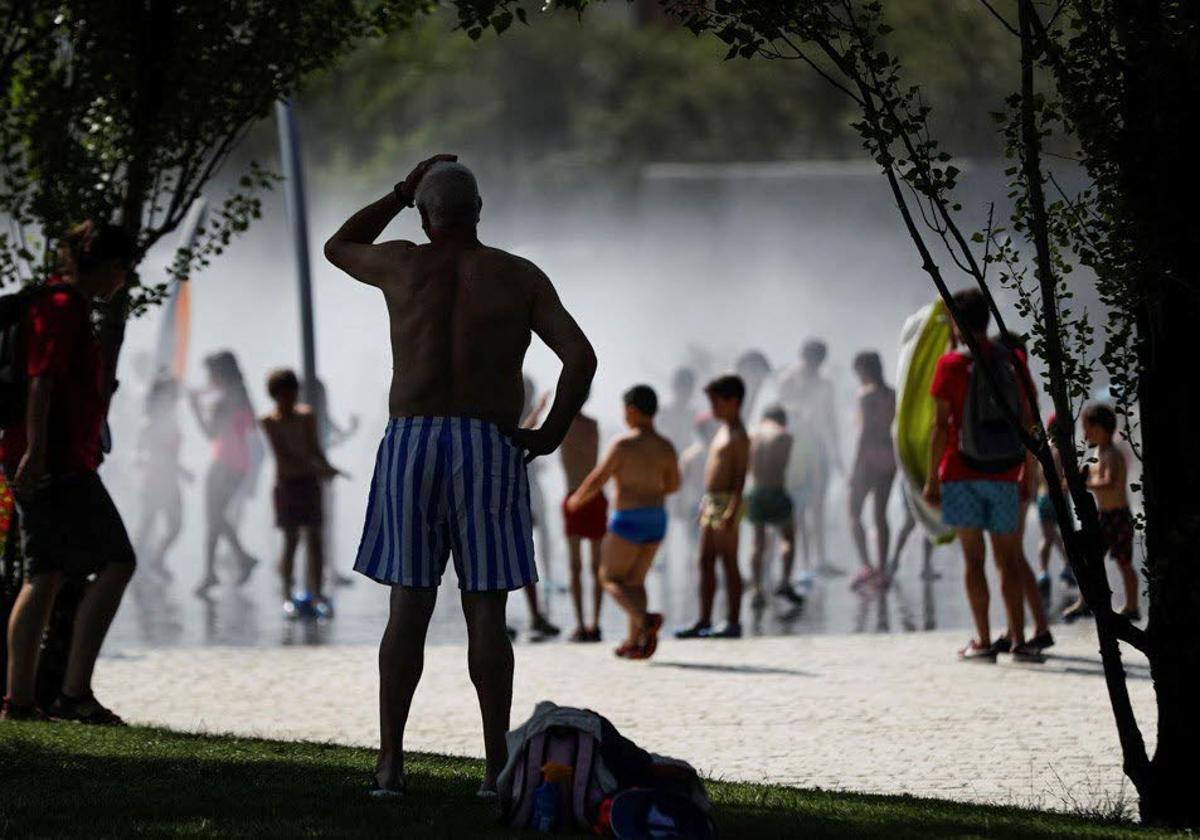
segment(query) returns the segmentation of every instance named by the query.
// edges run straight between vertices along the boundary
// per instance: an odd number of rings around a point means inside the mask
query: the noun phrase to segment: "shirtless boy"
[[[713,380],[704,390],[710,401],[713,416],[721,425],[710,446],[705,471],[705,495],[702,501],[699,519],[701,530],[700,553],[700,614],[696,623],[675,633],[676,638],[741,638],[740,610],[743,586],[738,563],[738,528],[742,512],[742,496],[750,458],[750,439],[740,417],[746,387],[737,375],[726,375]],[[711,621],[716,588],[715,565],[720,559],[726,587],[727,620],[723,626],[714,629]]]
[[[567,492],[563,505],[564,530],[568,545],[570,568],[570,592],[578,625],[568,640],[575,642],[601,642],[599,620],[603,591],[600,577],[601,555],[601,541],[605,535],[608,510],[608,502],[603,492],[599,492],[579,509],[571,509],[568,503],[572,494],[581,486],[588,475],[597,466],[599,450],[599,431],[597,422],[581,412],[573,421],[560,448],[560,455],[565,475]],[[588,543],[590,550],[592,594],[592,623],[585,623],[583,606],[583,566],[582,549],[584,540]]]
[[[751,487],[746,496],[746,517],[753,527],[753,545],[751,558],[753,606],[757,610],[765,606],[766,598],[763,589],[765,573],[764,564],[768,528],[775,528],[780,535],[783,576],[774,593],[797,606],[804,604],[804,597],[795,591],[791,584],[795,553],[794,532],[794,510],[791,498],[785,487],[787,468],[793,445],[793,437],[787,429],[787,418],[783,407],[776,405],[767,408],[760,424],[751,439],[750,462]]]
[[[300,611],[311,611],[315,616],[329,617],[331,609],[322,592],[323,572],[323,507],[321,483],[337,476],[341,473],[328,462],[319,442],[316,418],[310,406],[298,402],[300,387],[296,373],[289,369],[279,369],[269,373],[266,389],[275,403],[275,409],[259,420],[274,454],[277,474],[273,497],[277,527],[283,531],[284,543],[279,564],[284,612],[292,618]],[[294,560],[302,530],[307,542],[306,599],[296,599],[294,591]]]
[[[1096,448],[1096,463],[1087,468],[1087,486],[1094,496],[1098,510],[1101,534],[1108,554],[1116,561],[1124,585],[1125,603],[1119,613],[1133,621],[1140,621],[1138,576],[1133,566],[1133,542],[1134,522],[1127,498],[1127,467],[1125,457],[1114,444],[1117,420],[1115,412],[1107,405],[1097,404],[1088,407],[1083,413],[1082,424],[1085,439],[1088,445]],[[1088,607],[1082,597],[1062,614],[1065,621],[1072,621],[1088,613]]]
[[[525,462],[556,449],[586,398],[597,365],[594,350],[547,278],[531,261],[480,243],[476,230],[482,205],[474,175],[448,154],[420,163],[393,191],[355,213],[324,246],[327,259],[356,279],[381,290],[389,313],[393,361],[389,422],[380,446],[355,570],[390,587],[390,614],[379,654],[381,741],[372,795],[395,796],[405,793],[403,737],[412,699],[422,671],[424,642],[445,566],[452,551],[467,625],[469,670],[481,707],[486,762],[481,794],[495,796],[497,776],[504,765],[512,699],[513,653],[504,622],[507,593],[536,581]],[[518,429],[523,402],[522,364],[535,332],[563,363],[554,402],[540,429]],[[395,215],[416,202],[429,242],[376,241]]]
[[[594,469],[567,501],[567,510],[576,513],[583,511],[598,496],[610,478],[615,480],[614,512],[602,545],[601,577],[605,587],[629,616],[629,635],[614,652],[622,658],[644,659],[654,655],[663,618],[661,614],[648,612],[644,581],[667,528],[665,497],[680,488],[676,451],[670,442],[655,430],[653,421],[657,408],[657,395],[648,385],[637,385],[624,394],[625,419],[630,431],[618,438],[609,448],[601,464]]]

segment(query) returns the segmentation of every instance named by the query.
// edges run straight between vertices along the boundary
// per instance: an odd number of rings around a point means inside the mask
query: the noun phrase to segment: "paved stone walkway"
[[[594,708],[612,719],[623,732],[650,749],[688,759],[710,777],[867,792],[900,793],[1071,810],[1133,800],[1121,773],[1119,751],[1090,626],[1058,627],[1060,643],[1045,666],[962,664],[952,654],[965,634],[946,632],[893,635],[817,636],[729,641],[663,642],[655,659],[644,664],[615,660],[607,646],[518,645],[514,722],[522,720],[540,698]],[[96,693],[133,721],[178,729],[374,745],[376,737],[375,649],[357,647],[203,648],[112,652],[97,668]],[[481,749],[478,715],[462,646],[431,646],[409,724],[409,748],[475,756]],[[1148,739],[1153,742],[1153,692],[1144,658],[1130,651],[1131,691]]]

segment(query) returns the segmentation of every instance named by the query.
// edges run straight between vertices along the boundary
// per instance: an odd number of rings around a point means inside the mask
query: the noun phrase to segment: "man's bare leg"
[[[1054,524],[1044,521],[1040,521],[1041,537],[1038,548],[1039,568],[1042,574],[1048,574],[1052,552],[1056,543],[1057,529]]]
[[[130,562],[108,564],[86,588],[77,610],[62,691],[69,698],[80,698],[90,693],[92,675],[99,652],[120,604],[126,588],[135,570],[135,564]]]
[[[1028,604],[1035,627],[1035,635],[1040,635],[1049,631],[1047,610],[1038,587],[1036,578],[1023,550],[1022,544],[1018,541],[1016,545],[1017,559],[1014,565],[1014,570],[1019,577],[1020,586],[1025,600]]]
[[[639,546],[610,533],[605,536],[602,546],[601,580],[605,589],[626,613],[628,620],[628,631],[625,643],[631,645],[638,644],[644,621],[645,605],[644,589],[640,599],[627,582],[636,566],[639,555]]]
[[[981,647],[989,646],[991,642],[988,612],[990,598],[985,570],[986,550],[981,529],[959,528],[955,530],[962,549],[965,563],[964,580],[968,601],[976,629],[976,640]]]
[[[855,480],[850,483],[848,499],[848,505],[852,536],[854,545],[859,557],[861,567],[865,570],[871,566],[867,542],[867,533],[862,521],[863,512],[869,490],[869,486],[865,480]]]
[[[527,603],[530,615],[531,623],[536,623],[540,616],[536,584],[529,584],[523,588]]]
[[[279,570],[281,581],[283,602],[287,602],[293,597],[294,585],[294,560],[299,541],[299,531],[293,527],[283,530],[283,545],[279,565]]]
[[[591,627],[592,631],[598,631],[604,588],[601,582],[602,540],[590,540],[590,552],[593,604],[593,621]]]
[[[788,521],[779,528],[781,543],[781,555],[783,570],[782,585],[791,588],[795,562],[795,536],[792,523]]]
[[[743,595],[743,582],[739,565],[738,527],[734,526],[718,534],[718,549],[726,591],[727,622],[732,625],[740,624],[740,612]]]
[[[220,535],[220,528],[215,518],[210,515],[206,525],[204,550],[205,566],[204,576],[196,590],[196,594],[202,596],[206,595],[208,589],[217,584],[218,580],[215,572],[216,564],[217,545]]]
[[[810,504],[810,511],[812,519],[812,535],[814,551],[817,559],[818,569],[823,571],[827,574],[843,574],[844,570],[829,562],[826,543],[826,522],[825,511],[829,482],[826,476],[814,489]]]
[[[164,512],[165,524],[165,530],[155,554],[156,570],[170,580],[171,574],[165,568],[165,558],[182,532],[182,504],[173,504]]]
[[[995,561],[999,571],[1001,593],[1004,601],[1010,639],[1014,648],[1025,643],[1024,618],[1024,594],[1021,571],[1023,566],[1028,571],[1028,565],[1025,561],[1020,550],[1019,533],[1007,534],[989,533]]]
[[[403,738],[413,696],[423,669],[424,647],[428,625],[436,602],[437,588],[422,589],[408,588],[395,585],[391,587],[389,620],[381,642],[379,654],[381,746],[375,772],[376,783],[386,790],[400,790],[404,784]],[[501,634],[506,639],[502,621]]]
[[[803,567],[806,573],[811,576],[814,571],[814,567],[808,523],[808,511],[807,506],[797,506],[795,518],[796,535],[799,544]]]
[[[1139,610],[1139,585],[1137,573],[1131,561],[1118,561],[1118,567],[1123,583],[1125,599],[1122,612],[1133,612]]]
[[[752,538],[752,551],[750,560],[752,580],[751,585],[752,597],[756,606],[761,606],[764,602],[765,596],[763,592],[764,574],[764,557],[766,550],[766,525],[756,523],[753,527]]]
[[[505,737],[510,724],[514,662],[512,648],[506,631],[505,618],[507,592],[462,592],[462,603],[468,631],[468,660],[470,676],[478,694],[483,726],[486,764],[482,790],[495,791],[497,778],[507,759]]]
[[[583,611],[582,572],[582,546],[580,538],[572,536],[567,536],[569,568],[569,590],[577,621],[576,633],[581,633],[587,629]]]
[[[713,529],[706,526],[702,529],[701,535],[699,557],[699,595],[700,609],[699,620],[701,624],[710,625],[711,621],[716,589],[715,565],[717,558],[716,537]]]
[[[879,574],[886,579],[891,534],[887,514],[887,506],[894,476],[887,475],[880,478],[873,491],[873,509]]]
[[[1024,548],[1025,529],[1028,516],[1029,502],[1022,502],[1019,508],[1019,525],[1013,545],[1015,560],[1014,571],[1017,575],[1023,597],[1028,606],[1035,625],[1035,636],[1048,631],[1048,617],[1038,584]]]
[[[306,533],[307,547],[306,588],[313,600],[323,600],[324,550],[324,539],[323,530],[320,526],[308,528]]]
[[[899,566],[900,558],[911,534],[916,526],[916,520],[905,505],[906,516],[892,549],[892,554],[888,570],[888,575],[894,575]]]
[[[29,706],[35,702],[35,684],[42,637],[50,617],[55,598],[62,584],[61,573],[46,573],[27,578],[13,606],[9,620],[8,633],[7,695],[18,706]]]

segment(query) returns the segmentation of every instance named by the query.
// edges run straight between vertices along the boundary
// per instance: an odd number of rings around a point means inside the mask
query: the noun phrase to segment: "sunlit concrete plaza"
[[[514,714],[519,718],[543,698],[596,709],[649,750],[688,756],[707,777],[843,790],[921,796],[1062,810],[1107,812],[1132,798],[1124,778],[1092,629],[1078,624],[1062,630],[1046,664],[1034,666],[962,664],[952,655],[963,634],[957,630],[895,635],[828,635],[734,641],[666,641],[650,663],[629,663],[615,659],[605,646],[519,645]],[[161,649],[120,648],[102,661],[97,691],[135,713],[132,720],[188,731],[227,733],[372,746],[377,742],[375,647],[359,645],[326,647]],[[479,721],[463,645],[448,643],[429,647],[406,742],[414,750],[480,755]],[[1153,693],[1144,659],[1131,655],[1127,660],[1134,706],[1146,716],[1153,713]]]

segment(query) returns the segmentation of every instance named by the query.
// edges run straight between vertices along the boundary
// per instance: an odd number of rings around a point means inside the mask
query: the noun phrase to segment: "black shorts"
[[[135,554],[121,516],[96,472],[51,477],[34,492],[16,497],[18,526],[26,578],[58,571],[71,578],[85,578],[100,571],[111,563],[135,563]]]
[[[313,475],[279,480],[275,486],[273,495],[277,527],[285,530],[305,527],[318,528],[323,524],[322,486],[319,479]]]

